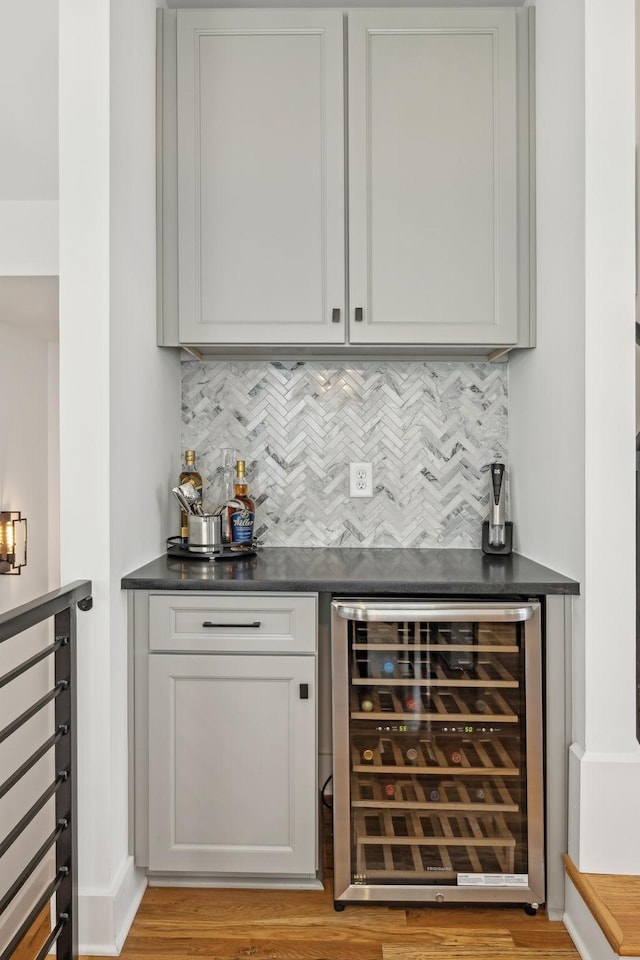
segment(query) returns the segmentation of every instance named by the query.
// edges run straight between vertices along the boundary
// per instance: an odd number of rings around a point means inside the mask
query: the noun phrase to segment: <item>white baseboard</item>
[[[144,893],[147,883],[144,871],[135,867],[133,857],[128,856],[109,890],[79,890],[78,897],[79,941],[79,953],[90,956],[115,956],[119,955]]]
[[[598,924],[568,876],[565,887],[565,907],[564,924],[580,955],[585,960],[620,960],[619,956],[611,947]],[[638,957],[625,957],[625,960],[640,960]]]
[[[311,890],[324,890],[324,883],[316,877],[303,878],[287,877],[253,877],[249,878],[232,876],[220,877],[202,875],[192,876],[186,876],[182,874],[150,874],[148,880],[150,887],[216,888],[252,889]]]
[[[53,856],[49,856],[39,865],[13,900],[8,906],[2,920],[2,927],[0,939],[0,951],[5,948],[8,943],[18,930],[55,876],[55,861]]]

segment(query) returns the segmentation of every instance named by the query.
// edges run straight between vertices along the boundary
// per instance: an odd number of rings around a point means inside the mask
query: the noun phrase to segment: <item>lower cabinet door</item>
[[[149,657],[149,794],[149,871],[255,875],[315,875],[317,863],[316,684],[315,657],[186,655],[160,654]]]

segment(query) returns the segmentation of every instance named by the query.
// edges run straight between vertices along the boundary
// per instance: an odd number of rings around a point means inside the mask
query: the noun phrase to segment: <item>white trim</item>
[[[570,748],[569,841],[568,851],[578,870],[585,873],[637,874],[640,861],[640,832],[629,815],[629,798],[640,796],[640,748],[628,752],[610,753],[584,751],[575,742]],[[575,828],[579,822],[579,831]]]
[[[80,890],[78,898],[79,934],[79,953],[84,955],[105,956],[117,956],[121,951],[143,896],[147,883],[144,871],[135,867],[133,857],[128,856],[109,890]]]

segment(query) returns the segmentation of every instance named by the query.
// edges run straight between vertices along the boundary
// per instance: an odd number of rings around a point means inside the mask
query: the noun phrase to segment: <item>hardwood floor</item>
[[[321,891],[293,891],[220,889],[148,888],[121,954],[122,960],[191,960],[196,957],[211,960],[365,960],[579,960],[579,955],[562,923],[550,923],[543,912],[532,918],[519,908],[489,909],[470,907],[391,908],[376,906],[349,906],[341,913],[333,909],[331,814],[325,806],[323,813],[323,862],[325,890]]]
[[[579,960],[579,956],[562,924],[549,922],[543,912],[531,918],[518,909],[489,909],[473,907],[409,909],[359,906],[347,907],[343,913],[334,912],[330,883],[324,892],[148,888],[121,954],[121,960],[193,960],[200,957],[209,960],[385,960]],[[13,960],[33,960],[46,937],[49,913],[45,912],[40,926],[24,942]]]
[[[200,957],[209,960],[373,960],[579,960],[579,955],[562,923],[548,921],[543,911],[530,918],[521,908],[434,907],[405,909],[374,906],[347,906],[343,912],[334,911],[331,876],[331,844],[324,843],[325,891],[301,891],[175,888],[148,888],[121,953],[122,960],[193,960]],[[19,954],[16,960],[31,960],[37,951]]]
[[[347,907],[343,913],[334,912],[330,881],[323,892],[148,888],[121,955],[124,960],[210,958],[252,958],[256,960],[408,960],[554,960],[578,960],[578,954],[562,924],[549,922],[543,913],[531,918],[519,909],[488,909],[471,907],[410,909],[362,906]]]

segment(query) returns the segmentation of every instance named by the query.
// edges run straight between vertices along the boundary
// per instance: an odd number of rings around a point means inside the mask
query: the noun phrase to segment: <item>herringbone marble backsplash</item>
[[[266,546],[479,547],[481,524],[488,512],[489,486],[486,464],[507,458],[508,366],[503,363],[352,363],[240,361],[183,362],[182,393],[182,449],[195,448],[208,502],[214,506],[221,497],[221,448],[233,446],[246,461],[251,495],[257,500],[256,533]],[[348,462],[372,461],[375,493],[372,499],[349,499]]]

